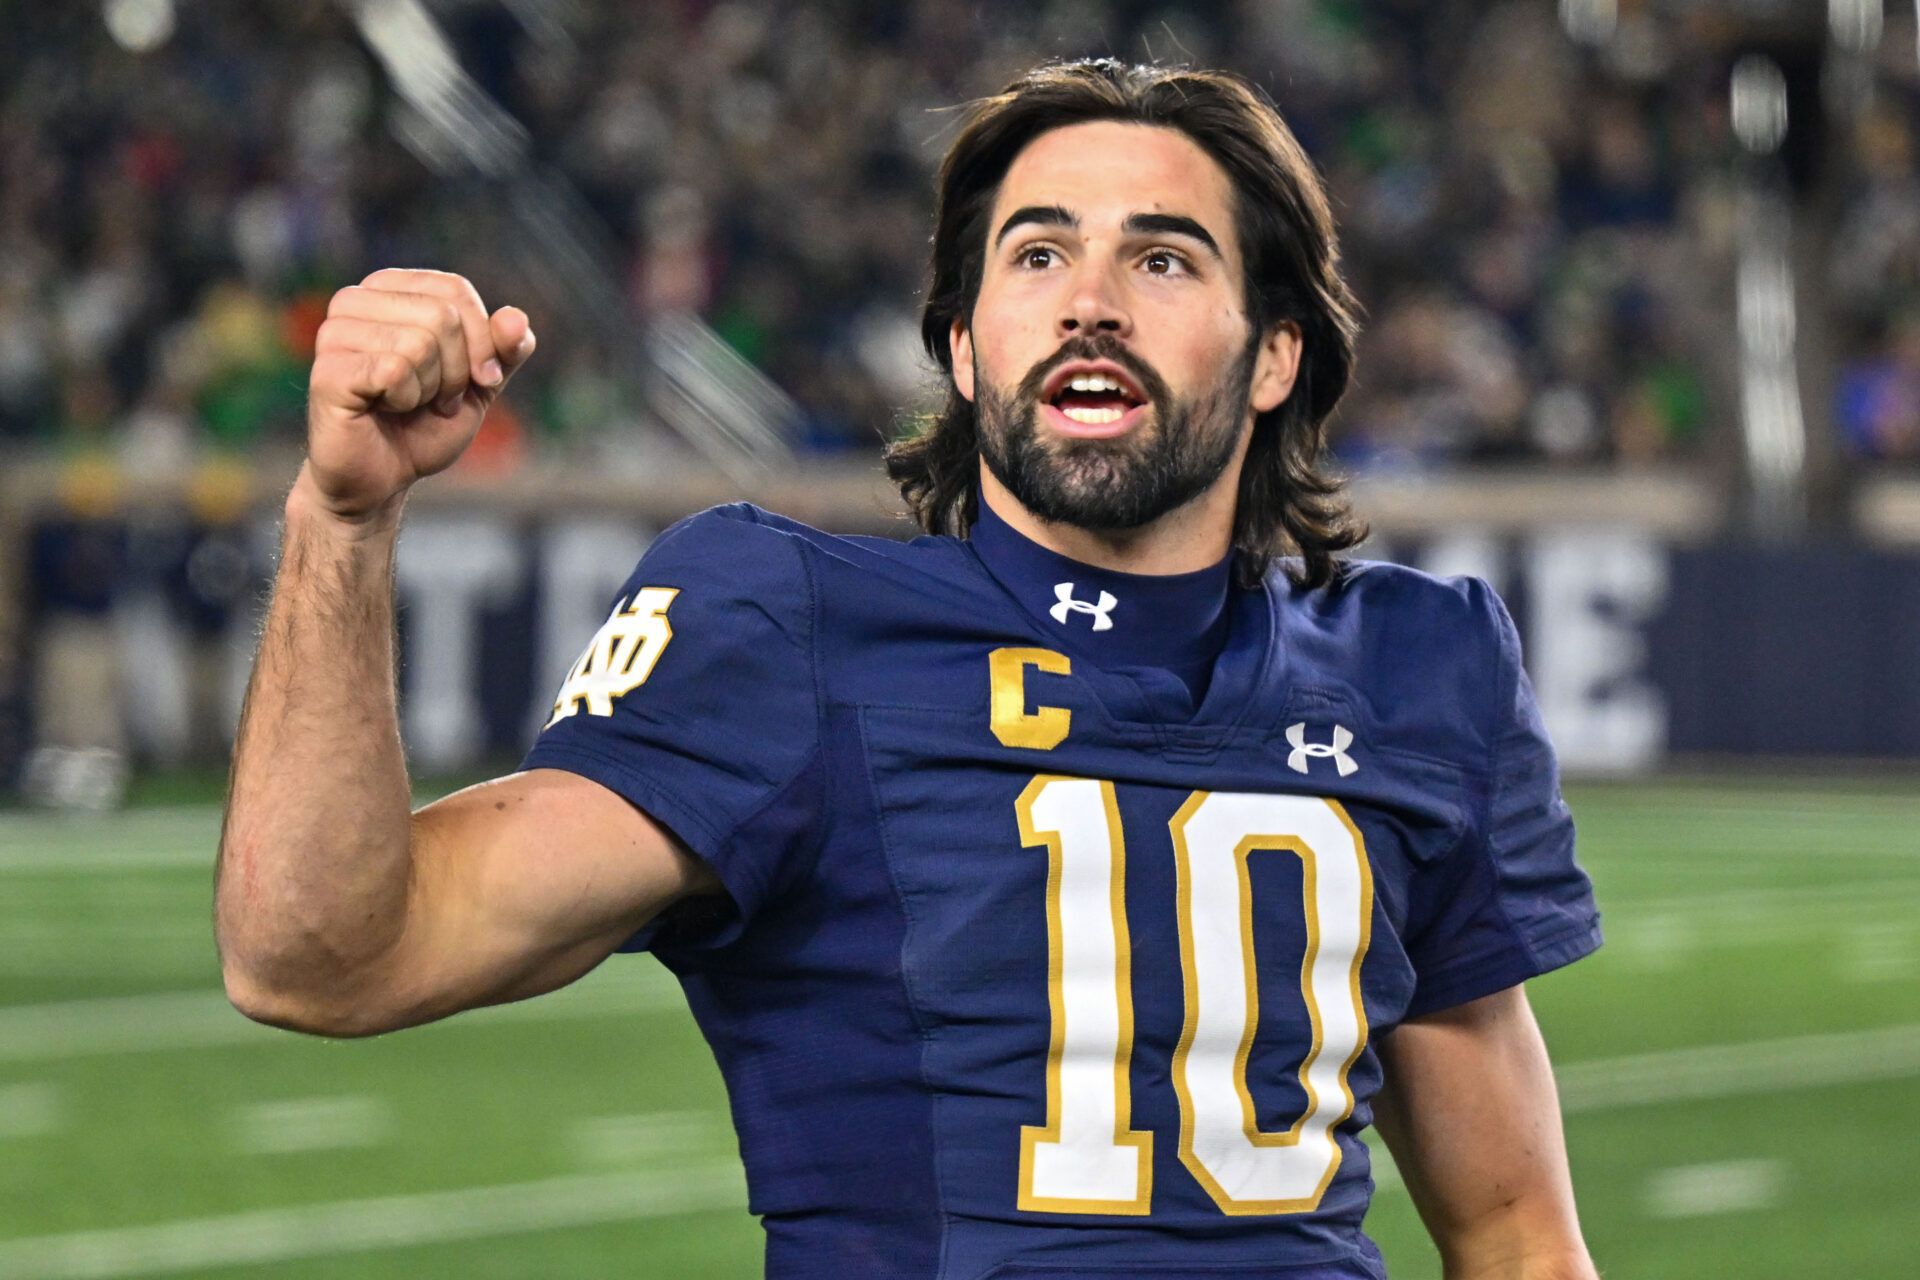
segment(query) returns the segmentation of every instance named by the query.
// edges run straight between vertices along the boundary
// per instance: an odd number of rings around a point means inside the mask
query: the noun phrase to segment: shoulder
[[[830,533],[745,501],[713,507],[684,519],[659,537],[641,564],[663,557],[679,565],[730,566],[735,592],[746,592],[792,578],[805,587],[826,614],[850,623],[881,614],[911,615],[921,608],[949,612],[958,607],[980,609],[990,604],[990,584],[967,543],[950,537],[923,535],[907,540],[890,537]]]
[[[1356,560],[1343,563],[1340,574],[1329,585],[1305,590],[1292,582],[1280,566],[1269,573],[1269,589],[1289,612],[1308,620],[1314,626],[1365,635],[1390,631],[1402,644],[1417,640],[1445,640],[1456,644],[1499,643],[1502,631],[1510,625],[1503,603],[1486,580],[1469,576],[1440,577],[1403,565],[1380,561]]]
[[[800,553],[795,546],[795,535],[807,527],[742,501],[711,507],[683,518],[652,540],[641,563],[666,557],[691,562],[733,560],[742,561],[742,568],[761,561],[784,561],[790,569]]]
[[[744,501],[715,506],[689,516],[669,528],[654,543],[655,549],[672,545],[677,555],[745,555],[802,562],[811,570],[834,566],[855,571],[895,566],[921,570],[938,569],[967,555],[963,543],[947,537],[923,536],[907,541],[887,537],[834,534]]]
[[[655,537],[645,550],[628,585],[630,590],[644,586],[695,589],[709,598],[744,601],[757,600],[766,608],[777,608],[784,602],[811,602],[811,566],[806,546],[808,536],[824,536],[804,525],[743,501],[711,507],[683,518]]]
[[[877,614],[911,614],[920,606],[951,613],[956,598],[980,595],[975,579],[983,576],[966,544],[952,538],[924,536],[905,541],[884,537],[832,534],[744,501],[707,508],[678,522],[653,540],[627,584],[627,594],[648,586],[698,588],[702,597],[789,618],[801,611],[825,627],[835,619],[850,626]]]
[[[1348,688],[1384,714],[1399,715],[1420,707],[1452,723],[1485,725],[1519,662],[1518,641],[1504,604],[1488,582],[1471,576],[1439,577],[1393,563],[1357,560],[1346,562],[1334,583],[1307,590],[1296,585],[1278,568],[1268,576],[1269,595],[1276,601],[1289,662],[1296,679]]]
[[[745,503],[733,503],[702,510],[673,524],[649,543],[619,593],[609,627],[631,617],[657,613],[677,635],[703,637],[702,643],[733,649],[763,644],[777,636],[802,652],[811,649],[817,593],[805,556],[791,531],[780,527],[779,518]]]

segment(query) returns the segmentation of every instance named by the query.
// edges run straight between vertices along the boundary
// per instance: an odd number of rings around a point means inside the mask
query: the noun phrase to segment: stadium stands
[[[1365,322],[1358,379],[1335,421],[1334,442],[1377,534],[1367,553],[1487,577],[1519,600],[1565,757],[1579,768],[1643,768],[1669,750],[1913,755],[1920,731],[1874,650],[1822,669],[1845,677],[1833,689],[1793,677],[1692,698],[1686,620],[1752,618],[1746,589],[1683,590],[1700,565],[1776,563],[1688,548],[1820,532],[1896,550],[1920,545],[1920,86],[1912,5],[1774,0],[1264,0],[1252,2],[571,3],[107,0],[10,7],[0,53],[0,789],[114,799],[127,768],[218,760],[230,729],[271,544],[272,497],[294,467],[310,347],[331,291],[384,264],[441,265],[534,313],[543,348],[460,465],[466,481],[424,491],[414,545],[463,559],[463,597],[417,613],[416,644],[464,643],[477,609],[503,630],[462,659],[492,682],[489,707],[466,706],[479,679],[445,664],[438,704],[463,709],[408,728],[422,756],[450,767],[522,741],[524,703],[605,604],[592,565],[552,586],[576,538],[604,550],[701,504],[743,496],[837,528],[893,528],[875,463],[879,438],[933,389],[916,326],[932,172],[962,104],[1042,58],[1102,54],[1241,69],[1272,93],[1328,179]],[[722,340],[792,396],[803,458],[756,484],[688,468],[632,334],[693,331]],[[1807,572],[1851,591],[1832,610],[1903,600],[1904,562],[1853,560],[1851,549]],[[1737,118],[1734,69],[1760,59],[1785,135],[1757,149]],[[407,93],[407,67],[455,93],[451,126]],[[1789,211],[1787,234],[1756,252],[1755,206]]]
[[[569,180],[609,229],[616,275],[637,316],[695,311],[800,401],[813,448],[867,447],[924,388],[913,317],[927,226],[928,174],[955,104],[1041,57],[1099,52],[1237,66],[1270,88],[1329,177],[1340,207],[1349,266],[1371,315],[1360,385],[1343,415],[1340,448],[1356,466],[1401,469],[1496,461],[1631,462],[1700,456],[1733,419],[1725,325],[1733,199],[1723,81],[1738,29],[1702,18],[1654,20],[1650,5],[1599,50],[1571,41],[1548,5],[1281,0],[1260,6],[916,3],[572,5],[568,23],[521,23],[509,5],[436,5],[464,68],[530,132],[536,162]],[[340,5],[285,3],[182,6],[169,33],[103,25],[96,6],[29,6],[0,52],[0,445],[112,446],[138,467],[295,436],[306,347],[327,293],[382,263],[446,264],[514,293],[518,280],[489,264],[502,232],[474,184],[434,183],[405,143],[409,123]],[[1843,134],[1832,279],[1846,331],[1832,381],[1841,437],[1864,459],[1916,457],[1914,311],[1920,287],[1911,42],[1887,33],[1874,106]],[[586,449],[635,420],[632,381],[574,315],[541,316],[552,354],[516,399],[523,420],[499,423],[509,463],[522,425],[536,450]]]

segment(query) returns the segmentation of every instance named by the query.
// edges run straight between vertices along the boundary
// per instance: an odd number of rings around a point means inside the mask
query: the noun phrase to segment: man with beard
[[[1041,67],[973,108],[942,164],[924,338],[950,379],[946,408],[889,451],[888,466],[927,534],[910,542],[833,537],[741,503],[686,519],[651,546],[572,672],[521,771],[410,813],[394,711],[388,576],[405,489],[455,459],[534,339],[517,309],[486,313],[465,281],[429,272],[385,271],[336,296],[313,369],[308,461],[288,498],[285,555],[241,732],[219,875],[217,918],[229,994],[250,1017],[328,1035],[366,1035],[560,987],[619,949],[650,949],[677,975],[724,1072],[773,1277],[1375,1277],[1385,1270],[1360,1228],[1371,1189],[1365,1126],[1385,1133],[1452,1277],[1577,1280],[1593,1276],[1574,1213],[1551,1073],[1520,984],[1599,945],[1597,917],[1507,613],[1485,585],[1337,559],[1360,535],[1318,458],[1351,363],[1354,322],[1321,186],[1272,106],[1233,76],[1097,62]]]

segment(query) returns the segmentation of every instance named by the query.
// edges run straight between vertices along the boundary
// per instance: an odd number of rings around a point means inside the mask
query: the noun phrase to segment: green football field
[[[208,918],[215,810],[179,805],[90,818],[0,812],[0,1279],[182,1275],[214,1277],[755,1277],[760,1230],[748,1215],[717,1074],[670,981],[650,958],[618,958],[567,992],[374,1041],[328,1043],[254,1026],[229,1009],[219,993]],[[1599,885],[1610,943],[1599,955],[1531,986],[1557,1064],[1587,1238],[1608,1279],[1912,1277],[1920,1235],[1920,787],[1757,780],[1572,788],[1585,862]],[[1437,1276],[1438,1266],[1405,1194],[1385,1168],[1370,1225],[1399,1277]]]

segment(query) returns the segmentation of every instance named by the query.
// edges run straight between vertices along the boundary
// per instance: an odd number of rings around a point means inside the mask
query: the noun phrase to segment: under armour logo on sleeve
[[[1070,613],[1079,612],[1093,615],[1092,630],[1097,632],[1112,629],[1113,623],[1110,614],[1118,602],[1117,597],[1105,590],[1100,591],[1097,604],[1075,599],[1072,594],[1075,583],[1070,582],[1057,583],[1054,589],[1058,602],[1049,609],[1050,615],[1058,623],[1065,624]]]
[[[1338,724],[1332,725],[1332,744],[1310,743],[1306,741],[1306,724],[1296,723],[1287,728],[1284,735],[1293,748],[1287,759],[1288,768],[1298,773],[1308,774],[1310,759],[1333,758],[1339,776],[1346,777],[1357,771],[1358,765],[1347,753],[1347,748],[1353,744],[1354,736],[1350,730]]]

